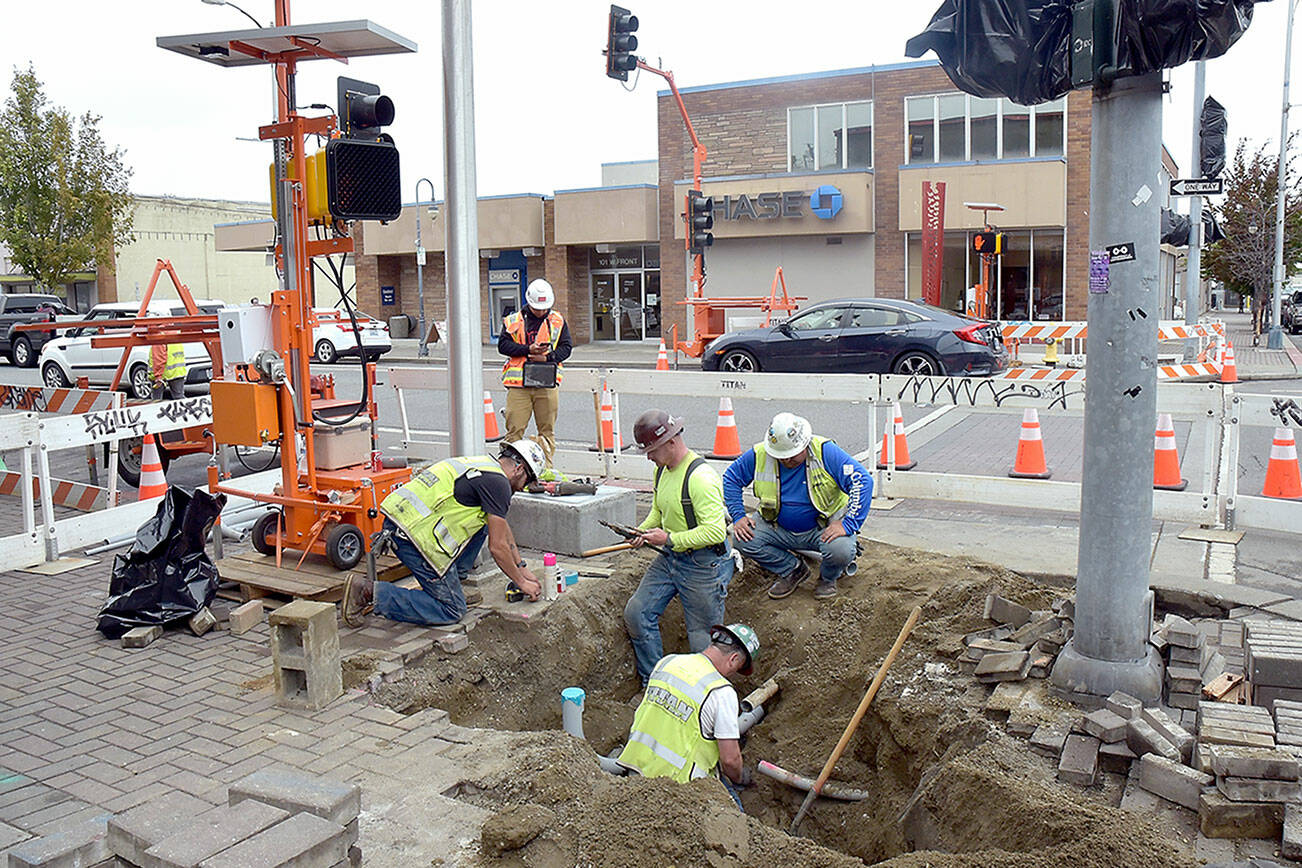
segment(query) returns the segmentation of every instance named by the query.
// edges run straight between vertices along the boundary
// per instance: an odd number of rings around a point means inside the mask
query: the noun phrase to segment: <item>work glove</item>
[[[751,787],[754,782],[751,767],[747,765],[743,765],[740,780],[734,782],[738,787],[745,788]]]

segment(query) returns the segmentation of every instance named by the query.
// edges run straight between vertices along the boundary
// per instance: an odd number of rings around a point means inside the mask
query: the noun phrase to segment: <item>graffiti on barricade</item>
[[[106,439],[117,435],[132,436],[143,436],[146,432],[146,424],[139,409],[131,408],[118,409],[84,414],[85,433],[96,439]]]
[[[47,403],[44,390],[38,387],[25,387],[13,385],[0,385],[0,409],[11,409],[21,411],[31,411],[42,412],[46,410]]]
[[[1084,381],[1013,381],[995,378],[938,377],[914,376],[906,379],[896,394],[896,399],[909,401],[916,404],[948,404],[978,406],[988,404],[1001,407],[1005,401],[1018,400],[1019,406],[1029,404],[1046,409],[1067,409],[1083,406],[1085,390]]]
[[[1283,425],[1288,426],[1293,425],[1302,426],[1302,408],[1295,399],[1287,398],[1274,398],[1270,412],[1272,416],[1277,417]]]
[[[172,422],[185,421],[199,422],[208,421],[211,417],[212,411],[210,398],[206,396],[198,397],[161,403],[158,413]]]

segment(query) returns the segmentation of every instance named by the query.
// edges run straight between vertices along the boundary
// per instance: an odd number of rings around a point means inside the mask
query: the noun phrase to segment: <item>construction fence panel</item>
[[[45,551],[35,520],[35,508],[33,484],[33,467],[36,454],[39,448],[39,417],[33,412],[19,412],[0,416],[0,451],[19,451],[22,465],[21,472],[23,511],[23,532],[0,538],[0,560],[11,568],[22,568],[36,565],[44,561]]]

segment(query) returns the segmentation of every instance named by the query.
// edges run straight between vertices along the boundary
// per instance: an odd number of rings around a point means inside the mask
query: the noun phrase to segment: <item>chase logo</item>
[[[832,185],[821,185],[811,193],[809,201],[812,213],[820,219],[831,220],[840,212],[843,206],[843,194],[838,188]]]

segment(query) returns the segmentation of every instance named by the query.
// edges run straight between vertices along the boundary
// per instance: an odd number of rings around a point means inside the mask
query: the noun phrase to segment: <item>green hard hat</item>
[[[734,643],[740,646],[746,654],[746,663],[739,671],[744,675],[751,675],[753,664],[759,653],[760,643],[757,635],[749,626],[739,623],[728,625],[714,625],[711,629],[712,641],[716,633],[723,633]]]

